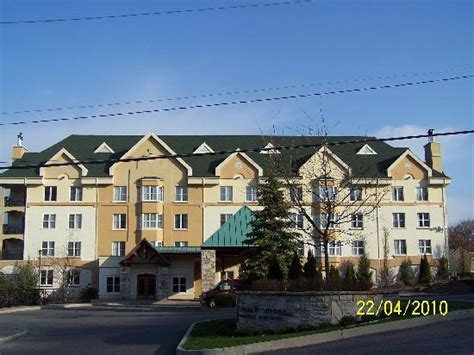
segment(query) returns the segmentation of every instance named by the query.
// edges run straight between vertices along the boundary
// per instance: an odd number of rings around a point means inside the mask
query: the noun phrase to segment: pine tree
[[[297,242],[298,234],[291,231],[293,224],[288,217],[290,207],[289,203],[285,200],[283,192],[283,185],[275,177],[270,176],[265,183],[258,184],[258,199],[259,205],[264,209],[254,212],[254,217],[251,222],[252,232],[249,233],[245,243],[253,247],[249,252],[243,267],[242,273],[244,277],[254,280],[269,277],[269,269],[271,265],[274,270],[276,269],[275,258],[278,262],[278,267],[281,269],[284,279],[288,273],[288,268],[293,255],[297,249]]]
[[[318,271],[317,268],[317,262],[311,250],[309,250],[306,262],[304,265],[304,275],[306,278],[315,279]]]
[[[431,280],[431,268],[428,260],[426,254],[421,258],[420,262],[419,279],[419,283],[429,283]]]
[[[357,272],[356,274],[358,282],[358,288],[361,290],[369,290],[373,285],[372,277],[373,273],[370,269],[370,262],[367,256],[365,254],[360,257],[358,264]]]
[[[407,286],[412,286],[415,284],[415,280],[414,273],[412,268],[412,264],[410,260],[411,259],[403,260],[399,267],[398,278],[398,280],[402,283]]]
[[[337,268],[333,265],[331,265],[329,269],[329,283],[327,283],[327,288],[328,286],[329,290],[339,290],[340,288],[340,277],[338,268]]]
[[[303,272],[301,263],[300,258],[297,254],[298,253],[294,253],[294,255],[292,259],[288,274],[288,279],[292,280],[296,280],[302,277],[303,277]]]
[[[270,260],[270,264],[269,264],[267,273],[266,274],[266,278],[271,279],[278,280],[282,280],[284,277],[284,273],[283,273],[280,260],[276,257],[275,257]]]
[[[357,280],[354,268],[354,265],[352,261],[348,261],[344,266],[345,266],[344,274],[344,278],[341,285],[343,290],[350,291],[356,290],[357,284]]]
[[[449,275],[448,259],[444,256],[438,260],[438,263],[437,276],[441,278],[447,278]]]

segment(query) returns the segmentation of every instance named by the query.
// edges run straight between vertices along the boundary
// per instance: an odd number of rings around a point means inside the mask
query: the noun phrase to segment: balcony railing
[[[7,207],[18,207],[25,206],[25,200],[20,198],[12,198],[7,196],[7,197],[4,198],[4,206]]]
[[[3,227],[3,234],[23,234],[24,230],[24,226],[23,225],[15,224],[4,224]]]

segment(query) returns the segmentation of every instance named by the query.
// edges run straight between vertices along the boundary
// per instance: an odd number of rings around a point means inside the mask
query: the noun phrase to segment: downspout
[[[447,216],[446,207],[445,188],[445,184],[442,189],[443,210],[443,228],[445,243],[445,248],[444,253],[448,260],[448,267],[449,265],[449,245],[447,229]]]
[[[380,205],[377,201],[376,212],[376,225],[377,245],[377,256],[379,264],[379,269],[381,268],[380,261],[381,263],[380,254],[380,231],[379,212]],[[378,202],[379,200],[379,179],[376,179],[376,198]]]
[[[202,213],[201,211],[202,217],[202,243],[206,242],[205,241],[205,229],[204,231],[205,221],[204,222],[205,214],[204,212],[205,208],[205,187],[204,178],[202,178],[202,204],[201,202],[202,209]]]
[[[95,180],[96,190],[96,199],[95,204],[96,208],[95,215],[96,220],[95,223],[95,252],[94,259],[97,259],[98,257],[98,237],[99,227],[98,229],[99,218],[98,214],[99,210],[99,193],[98,188],[99,190],[98,183],[98,179],[96,176]]]

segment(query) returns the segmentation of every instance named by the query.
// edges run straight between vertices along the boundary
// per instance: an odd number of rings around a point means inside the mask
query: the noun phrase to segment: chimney
[[[12,147],[12,161],[14,161],[22,158],[25,152],[27,152],[27,150],[23,145],[23,137],[21,132],[17,135],[18,141],[17,139],[17,144]]]
[[[434,141],[434,137],[431,135],[434,133],[434,129],[429,129],[428,132],[429,137],[428,138],[428,143],[424,146],[425,154],[425,160],[428,166],[437,171],[443,172],[442,165],[441,154],[441,150],[440,143]]]

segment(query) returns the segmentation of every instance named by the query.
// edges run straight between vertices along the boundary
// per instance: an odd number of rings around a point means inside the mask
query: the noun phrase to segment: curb
[[[196,323],[193,323],[188,330],[176,349],[176,355],[195,354],[209,355],[226,354],[244,354],[301,347],[362,336],[399,330],[431,324],[471,318],[474,318],[474,309],[455,311],[444,317],[438,315],[406,319],[402,320],[363,326],[310,335],[300,336],[271,341],[267,341],[245,345],[232,347],[196,350],[186,350],[183,347]]]
[[[22,306],[20,307],[2,308],[0,308],[0,315],[2,314],[6,314],[19,312],[32,311],[40,310],[43,308],[40,306]]]
[[[20,332],[13,335],[8,336],[4,337],[0,337],[0,344],[4,343],[19,337],[26,335],[28,332],[26,329],[22,328],[14,328],[20,330]]]

